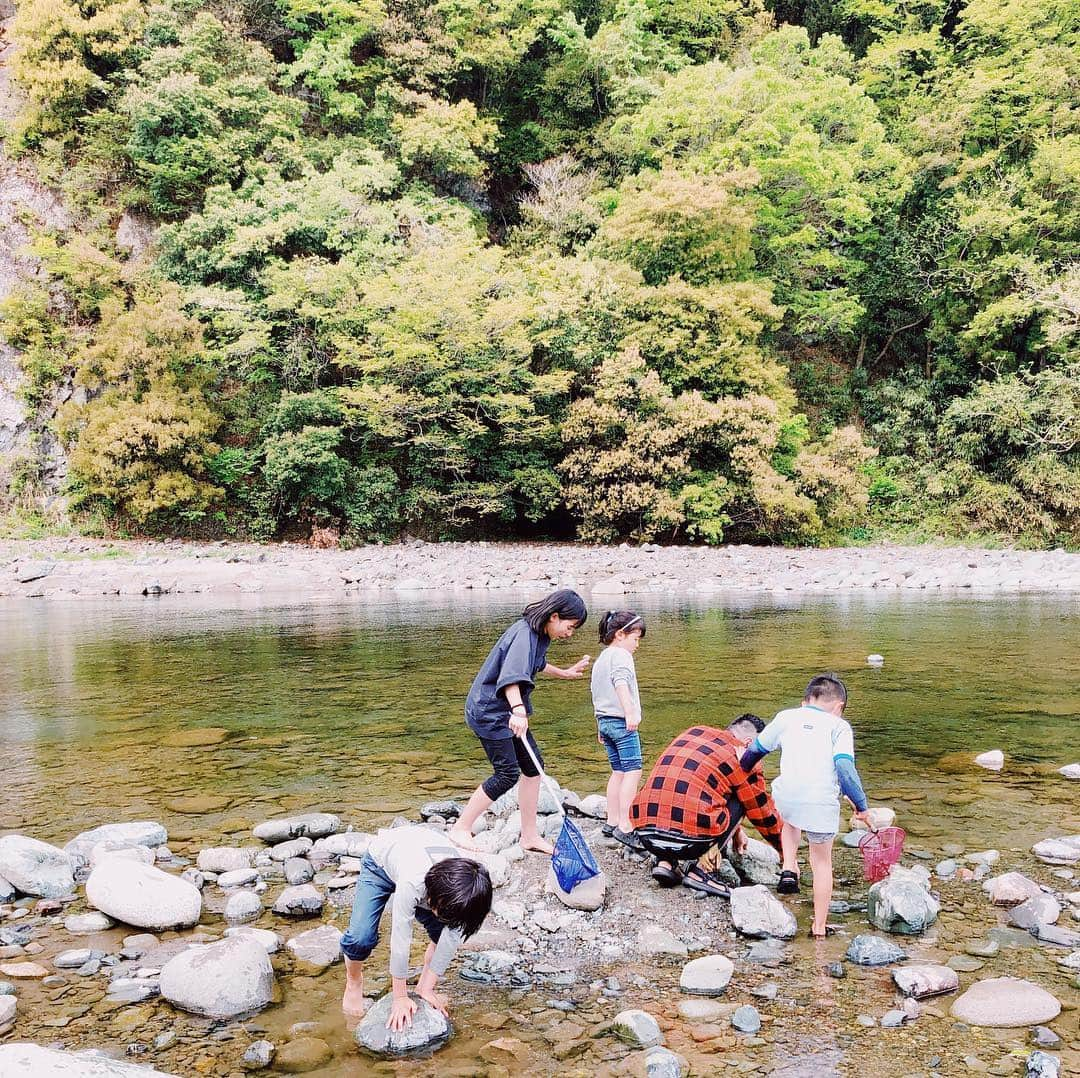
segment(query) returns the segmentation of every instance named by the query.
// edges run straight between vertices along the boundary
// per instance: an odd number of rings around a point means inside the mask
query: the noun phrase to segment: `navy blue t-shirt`
[[[507,629],[488,655],[472,684],[465,703],[465,717],[470,728],[482,738],[507,739],[513,736],[509,726],[510,709],[504,694],[505,687],[518,684],[527,714],[532,714],[530,699],[535,677],[547,664],[546,656],[550,641],[546,634],[538,634],[521,618]]]

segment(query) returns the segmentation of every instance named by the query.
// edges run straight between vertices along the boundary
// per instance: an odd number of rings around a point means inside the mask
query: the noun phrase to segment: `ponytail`
[[[607,646],[612,643],[617,632],[622,631],[639,629],[643,638],[646,633],[646,627],[643,617],[631,611],[624,611],[608,610],[601,618],[599,624],[599,641]]]

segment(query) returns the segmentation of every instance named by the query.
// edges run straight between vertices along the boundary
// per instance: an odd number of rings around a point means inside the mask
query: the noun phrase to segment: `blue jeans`
[[[636,730],[632,732],[627,730],[625,718],[601,715],[598,719],[599,732],[608,756],[611,767],[614,772],[630,772],[642,769],[642,750],[639,736]]]
[[[346,958],[357,961],[363,961],[369,957],[379,940],[378,926],[385,907],[396,888],[395,883],[369,855],[365,854],[357,884],[349,925],[341,940],[341,949]],[[414,916],[423,926],[433,942],[437,942],[445,926],[430,910],[417,905]]]

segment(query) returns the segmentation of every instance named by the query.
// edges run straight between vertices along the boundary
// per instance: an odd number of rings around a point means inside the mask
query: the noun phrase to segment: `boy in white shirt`
[[[813,881],[814,914],[811,937],[822,938],[828,934],[827,920],[833,889],[832,862],[833,843],[839,828],[841,791],[855,806],[853,818],[867,823],[867,799],[854,763],[853,733],[850,724],[842,718],[847,700],[846,686],[836,675],[826,674],[811,678],[800,707],[781,711],[758,736],[740,760],[745,771],[774,749],[781,748],[780,774],[772,786],[773,799],[784,822],[781,838],[783,857],[778,893],[791,894],[799,891],[798,851],[803,830],[807,832]]]

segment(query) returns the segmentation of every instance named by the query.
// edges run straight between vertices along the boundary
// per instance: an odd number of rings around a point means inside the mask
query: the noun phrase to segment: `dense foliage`
[[[346,541],[399,536],[577,536],[588,541],[670,538],[814,543],[888,535],[1000,537],[1042,544],[1080,540],[1080,9],[1070,0],[840,0],[836,3],[742,0],[240,0],[18,0],[13,75],[27,99],[7,138],[80,210],[81,230],[36,240],[47,278],[6,302],[7,337],[22,351],[33,404],[70,376],[79,388],[61,414],[77,506],[119,527],[267,537],[335,527]],[[122,212],[159,225],[149,257],[129,259],[114,240]]]

